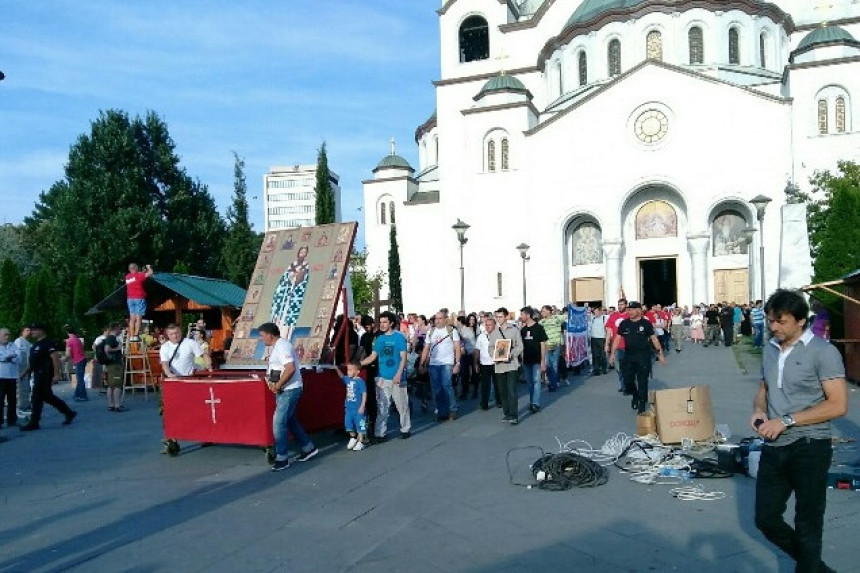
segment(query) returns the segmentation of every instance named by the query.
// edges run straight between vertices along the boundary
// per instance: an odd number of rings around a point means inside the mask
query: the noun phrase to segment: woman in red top
[[[73,365],[75,369],[76,383],[74,394],[74,401],[89,401],[84,378],[87,359],[83,347],[83,342],[78,335],[76,329],[66,324],[64,328],[68,336],[66,343],[66,355]]]

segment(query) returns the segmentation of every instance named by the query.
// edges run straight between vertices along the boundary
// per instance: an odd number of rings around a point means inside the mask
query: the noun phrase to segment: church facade
[[[439,8],[441,78],[435,82],[436,112],[416,130],[417,169],[391,149],[363,184],[368,271],[387,270],[390,226],[397,225],[405,311],[427,312],[440,307],[460,308],[461,247],[466,309],[519,308],[524,298],[533,305],[599,301],[613,306],[620,292],[647,303],[686,304],[720,300],[747,302],[779,286],[799,287],[809,281],[811,270],[803,205],[787,205],[787,190],[809,188],[809,179],[817,170],[834,170],[838,160],[860,160],[860,112],[852,96],[860,96],[860,4],[845,0],[819,7],[802,0],[769,3],[751,0],[448,0]],[[462,246],[453,227],[459,219],[469,226]],[[750,201],[762,199],[763,212]]]

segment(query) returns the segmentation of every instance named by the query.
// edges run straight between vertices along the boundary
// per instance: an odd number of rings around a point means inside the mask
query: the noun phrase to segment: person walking
[[[459,372],[461,347],[458,331],[452,325],[448,324],[447,312],[440,310],[434,317],[434,326],[428,331],[420,363],[422,367],[428,369],[436,406],[436,421],[456,420],[458,405],[451,378]]]
[[[724,345],[728,347],[732,346],[734,338],[734,309],[733,304],[724,302],[720,308],[719,315],[719,322],[722,333]]]
[[[20,360],[20,356],[14,343],[10,341],[10,331],[6,328],[0,328],[0,428],[5,422],[10,427],[18,424],[17,395],[18,365]],[[4,409],[6,414],[4,421]]]
[[[762,300],[757,300],[753,308],[751,309],[750,314],[752,323],[754,340],[753,345],[757,348],[762,347],[765,324],[765,313],[762,307]]]
[[[809,306],[799,291],[779,289],[770,296],[764,307],[773,336],[763,351],[762,380],[753,402],[754,411],[750,419],[751,427],[764,439],[756,482],[755,524],[765,537],[795,560],[797,573],[808,573],[833,571],[822,562],[822,542],[828,475],[832,457],[831,420],[846,415],[848,403],[844,364],[838,351],[832,344],[814,335],[808,327]],[[794,527],[786,523],[783,515],[792,492],[795,498]]]
[[[267,322],[258,327],[261,340],[268,348],[266,377],[268,388],[276,395],[276,406],[272,421],[276,455],[272,470],[276,472],[286,470],[290,465],[288,454],[288,434],[292,436],[302,450],[296,461],[305,462],[316,456],[319,452],[300,424],[296,416],[296,408],[303,391],[303,383],[298,361],[293,346],[286,340],[280,336],[280,329],[274,322]]]
[[[682,309],[676,306],[671,318],[671,336],[674,342],[676,353],[680,353],[682,350],[684,335],[684,318]]]
[[[546,372],[548,380],[548,391],[551,392],[557,391],[560,380],[560,373],[559,364],[561,353],[563,346],[562,331],[565,323],[564,318],[549,305],[544,305],[540,311],[541,319],[539,322],[545,333],[547,338],[546,347]]]
[[[644,413],[647,405],[648,391],[648,381],[651,371],[652,351],[656,352],[658,360],[662,366],[666,366],[666,360],[659,340],[651,323],[643,318],[642,305],[636,301],[631,301],[628,306],[628,318],[621,322],[618,328],[618,334],[613,341],[612,351],[617,349],[621,339],[624,340],[626,349],[623,370],[626,393],[632,395],[631,402],[631,407],[640,413]],[[614,359],[614,352],[610,356],[610,365]]]
[[[614,340],[617,336],[617,329],[621,322],[627,318],[627,302],[626,298],[622,298],[617,301],[617,310],[610,313],[606,323],[607,333],[604,349],[609,358],[609,367],[617,363],[616,369],[618,380],[618,392],[627,394],[623,378],[622,370],[625,357],[625,345],[624,338],[620,339],[617,346],[613,348]]]
[[[386,436],[390,405],[393,399],[400,418],[400,437],[405,440],[411,436],[411,423],[406,374],[407,350],[407,339],[401,332],[394,329],[398,326],[397,317],[392,313],[387,311],[382,313],[378,321],[380,333],[375,339],[372,353],[360,362],[363,367],[378,360],[378,376],[375,380],[375,399],[377,403],[377,414],[375,432],[375,439],[377,443],[385,440]]]
[[[515,325],[508,322],[508,310],[502,306],[494,312],[498,328],[489,333],[489,345],[495,362],[494,371],[495,377],[498,381],[498,391],[496,395],[497,400],[501,399],[504,413],[503,420],[513,425],[518,424],[518,399],[517,394],[518,372],[523,349],[523,345],[520,331]],[[506,352],[496,353],[497,345],[502,340],[510,341],[497,346],[509,345]]]
[[[690,317],[690,339],[695,344],[701,344],[705,339],[705,335],[703,326],[704,324],[704,318],[698,306],[695,306]]]
[[[475,373],[479,376],[480,384],[480,406],[482,410],[488,411],[491,385],[494,389],[496,407],[501,407],[502,403],[498,379],[495,375],[495,370],[493,356],[493,350],[490,346],[489,339],[490,334],[496,329],[496,319],[488,314],[483,320],[483,329],[477,337],[473,357]]]
[[[547,369],[546,358],[546,348],[547,336],[542,326],[534,320],[534,308],[527,306],[520,311],[521,333],[523,348],[522,363],[529,390],[530,403],[529,408],[532,413],[540,412],[541,407],[541,399],[542,379],[546,374]]]
[[[589,325],[589,333],[591,341],[592,363],[592,376],[599,376],[607,373],[608,366],[605,348],[607,332],[606,323],[608,318],[604,313],[602,307],[596,307]]]
[[[720,321],[719,323],[720,314],[716,304],[712,303],[704,314],[705,320],[706,336],[704,346],[714,345],[719,346],[720,330]]]
[[[29,340],[31,336],[31,332],[29,327],[25,326],[21,331],[19,336],[14,343],[19,354],[18,369],[19,370],[17,388],[17,405],[19,417],[24,417],[29,418],[31,411],[31,376],[29,373],[29,355],[32,344]]]
[[[63,327],[67,334],[66,347],[66,356],[73,365],[75,372],[76,383],[73,398],[76,401],[89,401],[84,378],[87,359],[83,347],[83,342],[78,335],[77,330],[67,324]]]
[[[32,411],[29,423],[20,427],[21,431],[32,431],[39,430],[44,403],[52,406],[64,415],[63,425],[70,425],[77,415],[65,402],[53,393],[52,384],[60,381],[61,370],[59,353],[53,341],[47,337],[47,327],[42,323],[35,323],[30,325],[31,333],[36,339],[31,347],[28,362],[28,372],[33,374]]]

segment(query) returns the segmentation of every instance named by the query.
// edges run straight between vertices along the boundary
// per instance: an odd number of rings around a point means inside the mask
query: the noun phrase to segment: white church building
[[[534,305],[600,301],[613,306],[622,288],[629,299],[681,305],[720,300],[751,301],[779,286],[798,287],[809,282],[811,270],[803,205],[786,205],[786,188],[810,189],[809,178],[818,170],[835,170],[838,160],[860,160],[860,51],[860,2],[853,0],[759,2],[748,0],[446,0],[439,9],[441,78],[435,81],[436,112],[415,131],[419,166],[413,167],[392,149],[363,184],[368,271],[387,270],[390,226],[396,223],[405,310],[419,312],[460,307],[460,242],[452,226],[460,220],[468,225],[462,250],[465,309],[520,308],[525,284],[528,302]],[[752,198],[769,198],[761,220]]]

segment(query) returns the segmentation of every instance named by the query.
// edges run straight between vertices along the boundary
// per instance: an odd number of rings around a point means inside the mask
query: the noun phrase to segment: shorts
[[[345,414],[344,425],[347,432],[356,432],[362,434],[366,433],[366,414],[360,414],[356,411],[346,410]]]
[[[123,364],[113,363],[111,364],[103,365],[104,373],[105,371],[104,380],[105,386],[111,388],[122,388],[123,384]]]
[[[147,307],[145,299],[136,299],[128,298],[127,303],[128,309],[130,314],[142,316],[146,314]]]

